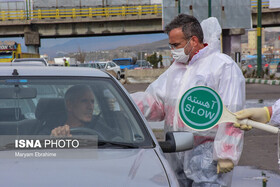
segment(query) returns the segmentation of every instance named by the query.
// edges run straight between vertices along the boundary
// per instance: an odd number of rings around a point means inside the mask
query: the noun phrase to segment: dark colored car
[[[257,74],[257,66],[258,68],[257,62],[257,58],[247,58],[249,59],[245,59],[240,62],[242,62],[242,66],[241,67],[243,72],[245,72],[245,75],[249,76],[253,76]],[[262,73],[268,72],[270,71],[270,67],[268,62],[264,59],[262,61]]]
[[[280,72],[280,63],[278,63],[277,68],[277,72]]]
[[[145,60],[137,60],[136,63],[137,66],[139,66],[134,69],[152,69],[153,68],[151,64],[149,64],[151,63]]]

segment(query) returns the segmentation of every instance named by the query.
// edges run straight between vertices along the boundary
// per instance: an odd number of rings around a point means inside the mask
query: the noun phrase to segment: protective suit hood
[[[220,36],[222,31],[221,27],[216,17],[211,17],[204,20],[201,22],[201,26],[203,31],[204,37],[204,41],[203,39],[204,44],[207,44],[207,46],[202,49],[195,54],[192,58],[192,60],[188,63],[190,64],[194,63],[197,59],[202,59],[200,58],[206,57],[211,54],[215,52],[220,52],[221,44],[220,40]],[[173,64],[179,64],[180,67],[182,65],[175,60],[175,63]],[[207,50],[204,48],[208,48]]]
[[[204,43],[208,43],[211,48],[214,48],[220,51],[220,47],[221,45],[220,41],[220,37],[222,30],[220,25],[217,19],[218,18],[213,17],[209,17],[211,18],[206,19],[201,22],[201,26],[204,34]]]
[[[279,101],[278,99],[272,107],[272,114],[270,122],[270,124],[275,125],[277,125],[279,128],[280,124],[280,98]]]

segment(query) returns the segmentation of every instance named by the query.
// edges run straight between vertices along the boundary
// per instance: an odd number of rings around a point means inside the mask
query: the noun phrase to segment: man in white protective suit
[[[240,129],[236,128],[230,123],[224,124],[220,124],[215,128],[202,132],[194,131],[184,125],[179,116],[178,108],[180,99],[187,90],[193,87],[201,85],[210,87],[219,93],[224,104],[230,111],[235,112],[242,109],[245,102],[245,80],[237,64],[228,56],[220,52],[220,40],[221,28],[216,18],[210,18],[204,21],[200,24],[195,17],[184,14],[180,14],[164,28],[169,37],[169,44],[175,62],[156,80],[147,88],[145,92],[139,92],[132,94],[134,100],[148,121],[164,121],[164,131],[190,131],[194,133],[195,137],[195,146],[193,150],[185,152],[173,153],[166,153],[166,157],[176,174],[181,186],[230,186],[232,175],[231,169],[238,163],[243,147],[243,133]]]
[[[279,127],[280,125],[280,99],[279,99],[271,106],[269,106],[261,108],[250,108],[239,111],[235,113],[238,120],[239,119],[240,120],[248,118],[249,119],[259,122],[264,123],[268,123]],[[234,126],[239,128],[243,130],[248,130],[252,129],[252,126],[239,124],[234,124]]]

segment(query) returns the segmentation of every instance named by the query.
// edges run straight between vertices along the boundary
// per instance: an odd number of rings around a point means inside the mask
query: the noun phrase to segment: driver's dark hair
[[[85,85],[75,85],[71,87],[66,91],[64,98],[66,104],[67,100],[68,101],[72,102],[83,95],[84,93],[90,91],[88,92],[92,92],[92,90],[89,86]]]
[[[173,19],[170,23],[166,25],[164,30],[168,35],[170,32],[170,31],[176,28],[181,28],[186,40],[191,37],[195,35],[198,39],[200,43],[203,43],[203,32],[200,24],[198,20],[193,16],[185,14],[179,14],[178,16]]]

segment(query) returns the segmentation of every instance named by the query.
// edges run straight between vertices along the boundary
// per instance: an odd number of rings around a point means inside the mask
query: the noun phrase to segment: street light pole
[[[262,25],[261,21],[262,7],[262,1],[260,0],[258,0],[257,4],[258,8],[257,17],[257,75],[260,79],[261,75],[262,67],[262,53],[261,48],[262,50],[262,45],[261,41],[262,42],[261,38],[262,32]]]
[[[211,10],[211,0],[208,0],[208,17],[211,17],[211,13],[212,15]]]
[[[27,21],[29,19],[28,10],[28,1],[26,0],[26,11]]]
[[[182,13],[181,12],[180,0],[178,0],[178,14]]]

